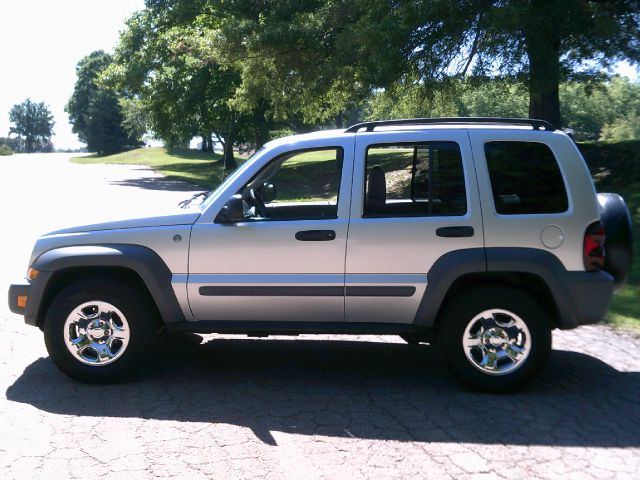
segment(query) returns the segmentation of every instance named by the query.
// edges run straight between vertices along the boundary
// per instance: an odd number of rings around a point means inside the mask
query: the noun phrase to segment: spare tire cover
[[[613,193],[598,193],[598,199],[602,223],[605,229],[605,263],[603,269],[614,277],[616,287],[622,286],[627,280],[631,270],[633,243],[632,239],[631,218],[624,200],[620,195]]]

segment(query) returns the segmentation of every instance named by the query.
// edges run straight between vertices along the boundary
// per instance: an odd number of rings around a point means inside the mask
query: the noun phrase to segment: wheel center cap
[[[497,328],[492,328],[483,333],[484,340],[484,344],[488,346],[495,347],[501,347],[506,343],[508,339],[506,334],[503,329]]]
[[[93,321],[88,325],[87,330],[87,334],[92,338],[97,340],[106,337],[110,335],[110,327],[108,323],[103,321]]]

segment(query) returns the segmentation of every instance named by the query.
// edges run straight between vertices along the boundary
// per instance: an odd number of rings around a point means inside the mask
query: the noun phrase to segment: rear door
[[[575,144],[562,133],[519,129],[478,129],[469,131],[477,167],[479,187],[483,198],[483,212],[486,235],[486,247],[516,247],[542,249],[557,256],[563,263],[566,270],[584,270],[583,245],[585,227],[597,219],[593,188],[588,170],[576,150]],[[577,203],[571,199],[583,199]]]
[[[421,299],[429,283],[429,271],[434,263],[447,252],[484,246],[481,212],[474,166],[467,132],[459,129],[426,129],[421,131],[360,133],[356,135],[351,211],[346,261],[346,320],[353,322],[413,323]]]

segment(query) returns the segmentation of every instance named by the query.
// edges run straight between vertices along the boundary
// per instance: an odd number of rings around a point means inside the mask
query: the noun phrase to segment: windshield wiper
[[[190,198],[182,201],[178,204],[179,207],[184,209],[188,207],[192,202],[199,198],[202,198],[202,201],[212,193],[212,191],[203,191],[205,192],[200,192],[194,195]]]

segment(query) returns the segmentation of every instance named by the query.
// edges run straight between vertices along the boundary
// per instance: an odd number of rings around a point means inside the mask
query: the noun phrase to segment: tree
[[[561,125],[559,87],[561,80],[597,78],[600,71],[623,57],[636,62],[640,60],[640,43],[637,36],[640,26],[639,2],[635,0],[436,0],[420,2],[381,0],[333,0],[250,2],[243,0],[211,1],[207,2],[211,16],[222,17],[225,59],[241,66],[242,84],[238,91],[246,101],[260,94],[267,96],[277,110],[302,110],[307,117],[317,115],[326,117],[341,112],[346,100],[362,98],[377,88],[418,85],[428,91],[447,86],[449,80],[467,77],[488,78],[504,77],[525,82],[529,92],[528,114]]]
[[[126,128],[124,115],[117,96],[114,91],[98,83],[99,76],[112,62],[111,56],[103,51],[94,51],[79,62],[76,68],[77,79],[73,93],[65,109],[69,114],[70,122],[73,126],[72,131],[78,135],[79,139],[87,144],[87,149],[101,154],[110,154],[136,147],[140,145],[140,138],[144,132],[137,128]]]
[[[47,105],[43,102],[34,102],[27,98],[23,103],[14,105],[9,114],[9,120],[15,125],[10,127],[9,134],[15,134],[24,142],[25,150],[28,153],[39,151],[52,151],[52,146],[50,139],[53,134],[53,127],[55,123]]]
[[[114,63],[103,75],[105,82],[117,88],[125,97],[139,99],[147,112],[151,129],[170,146],[184,143],[195,136],[201,137],[203,150],[213,151],[213,137],[224,146],[223,161],[227,170],[235,167],[233,148],[237,142],[250,141],[258,148],[270,138],[270,131],[286,126],[274,121],[270,103],[258,95],[250,102],[238,102],[236,94],[241,85],[242,75],[238,65],[225,61],[220,52],[225,48],[220,42],[221,17],[212,14],[206,2],[182,3],[177,0],[151,0],[146,2],[146,8],[132,16],[121,34],[114,56]]]

